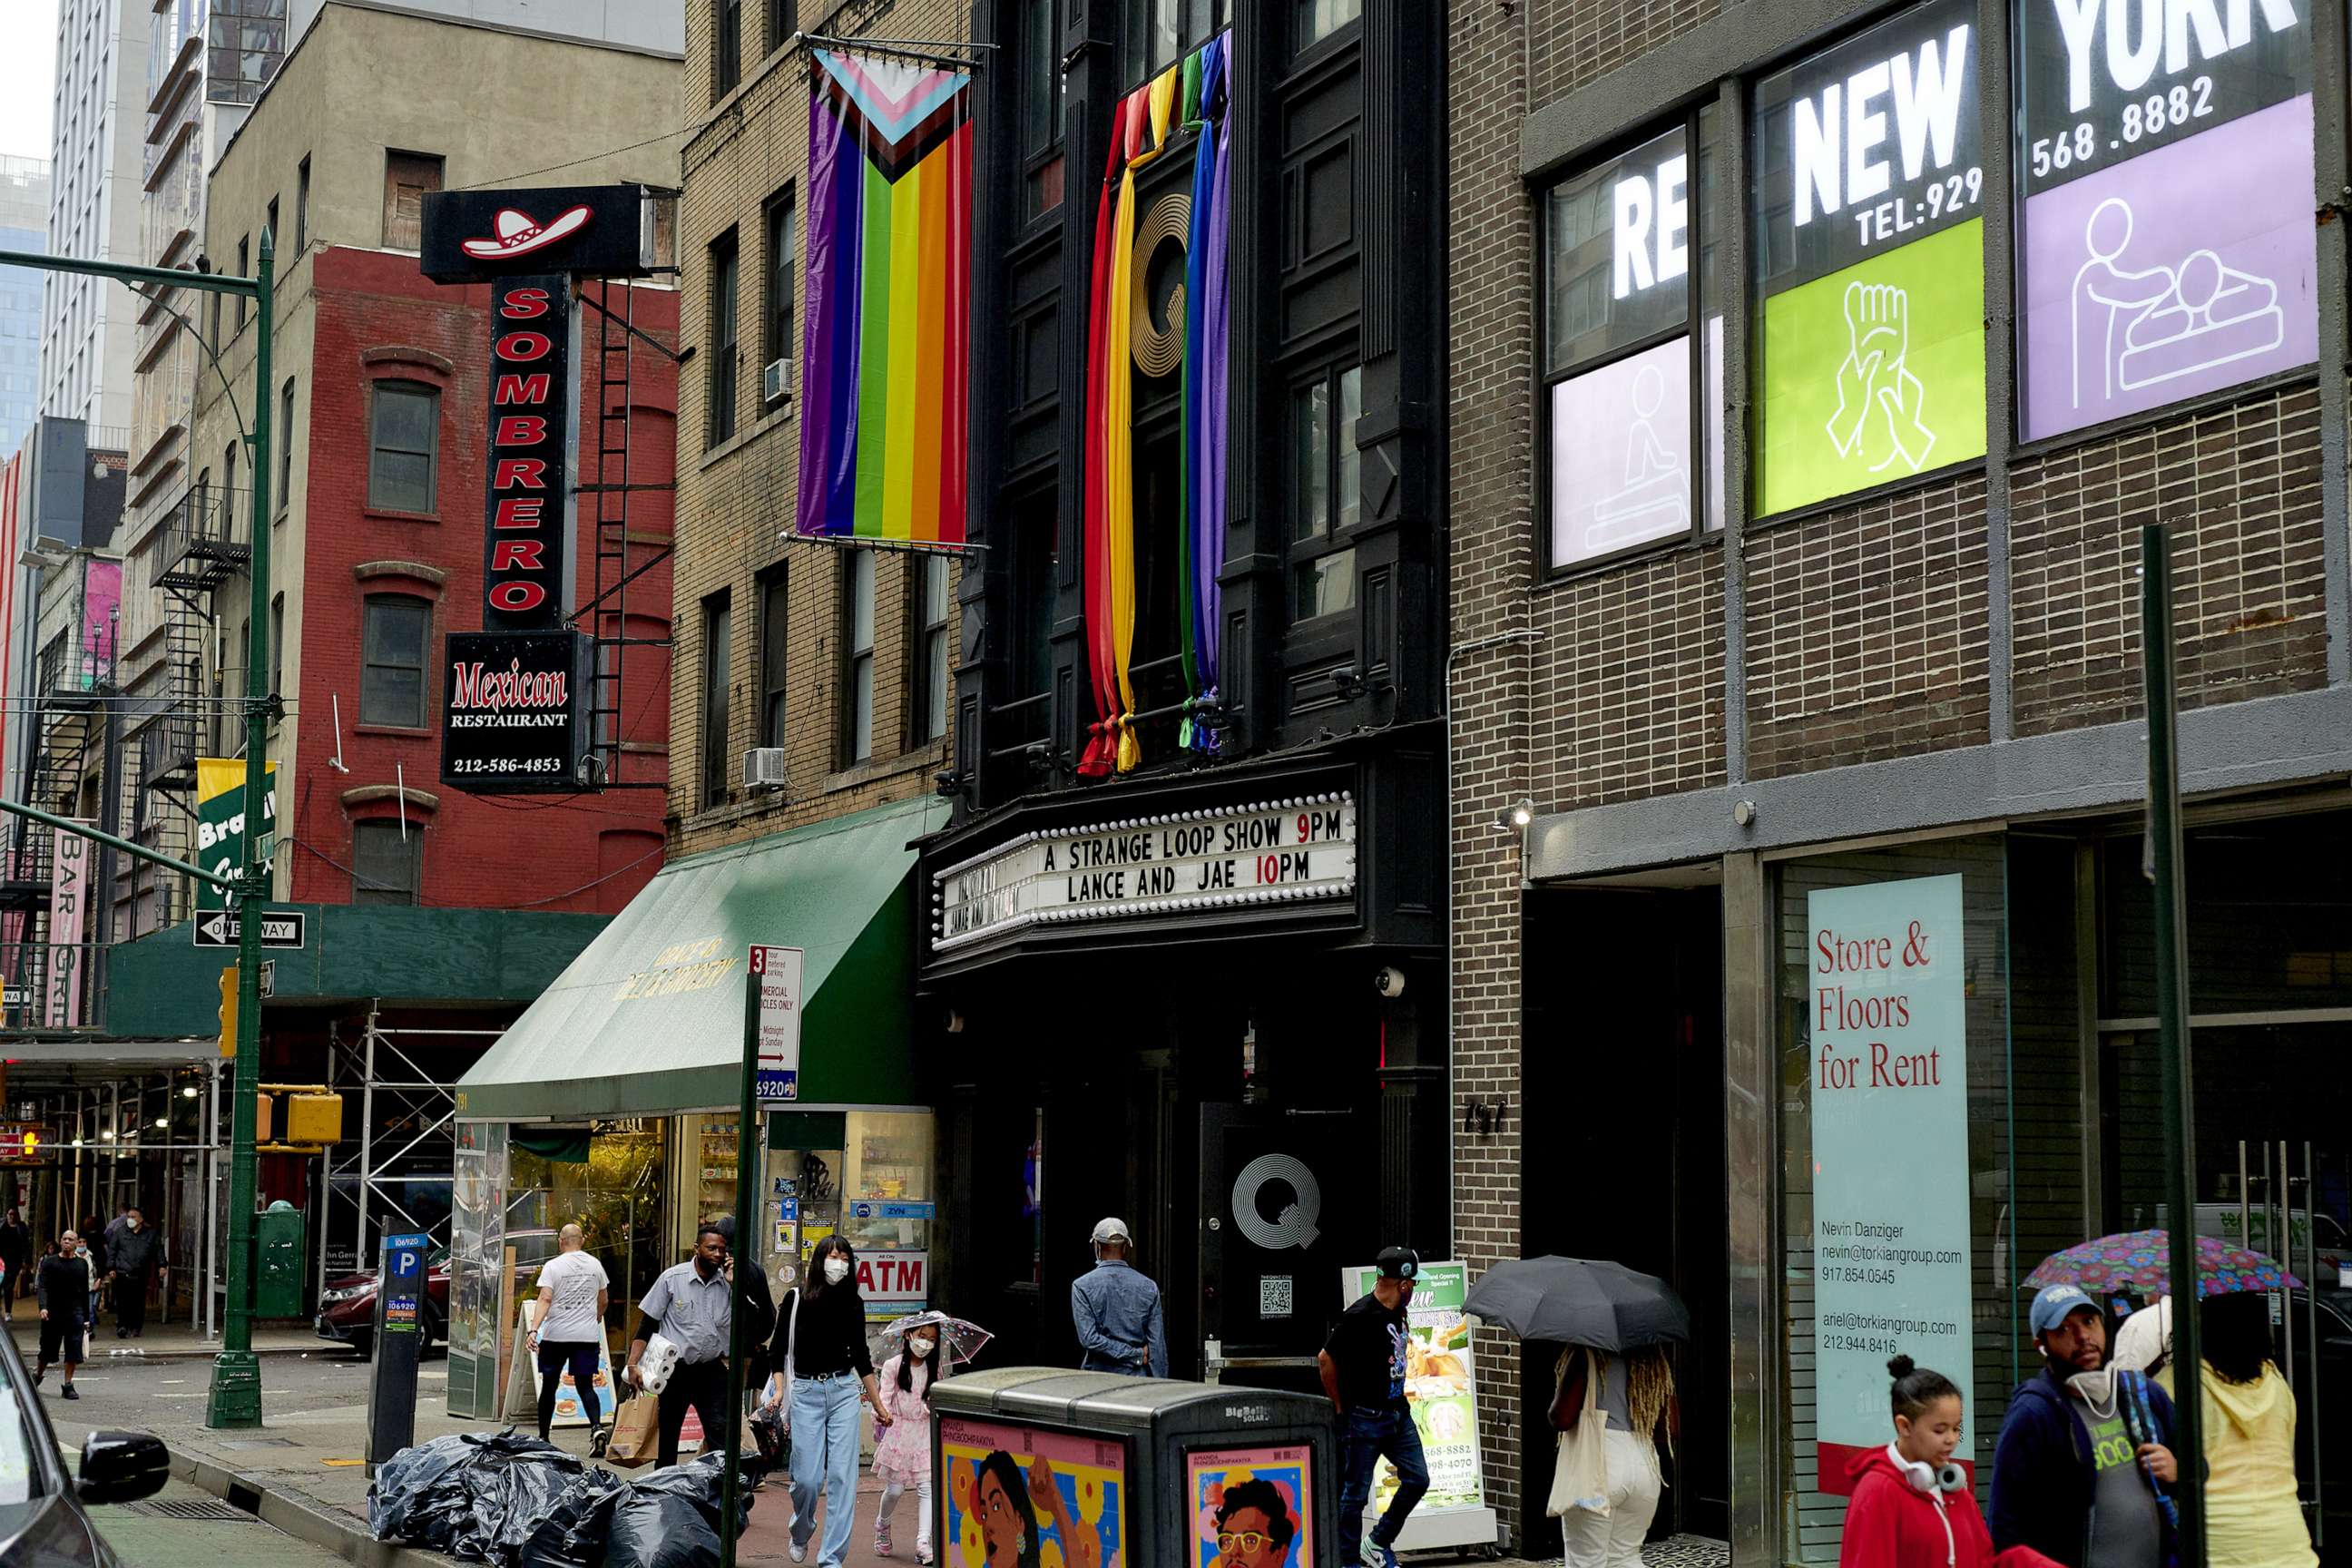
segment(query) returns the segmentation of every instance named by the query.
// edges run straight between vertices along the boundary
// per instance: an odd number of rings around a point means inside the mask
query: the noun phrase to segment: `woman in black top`
[[[838,1235],[824,1237],[812,1251],[806,1279],[778,1302],[766,1404],[772,1407],[789,1399],[793,1514],[790,1555],[794,1564],[806,1561],[820,1488],[825,1501],[824,1533],[818,1558],[820,1568],[840,1568],[851,1537],[860,1453],[859,1394],[873,1410],[878,1426],[891,1421],[880,1401],[866,1337],[864,1303],[857,1289],[853,1248]]]

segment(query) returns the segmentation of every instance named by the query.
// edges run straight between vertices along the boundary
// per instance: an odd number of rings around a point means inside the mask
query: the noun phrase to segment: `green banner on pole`
[[[197,763],[197,865],[221,877],[233,877],[243,866],[247,814],[244,797],[247,766],[243,759],[198,758]],[[274,833],[274,778],[278,764],[271,763],[267,766],[273,782],[263,801],[262,824],[265,859]],[[206,883],[197,884],[195,907],[200,910],[226,909],[228,903],[225,889]]]

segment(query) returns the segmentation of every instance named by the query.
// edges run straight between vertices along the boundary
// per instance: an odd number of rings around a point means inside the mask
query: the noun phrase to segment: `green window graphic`
[[[1985,446],[1982,179],[1977,117],[1979,39],[1967,0],[1932,0],[1761,83],[1757,95],[1757,249],[1762,315],[1758,384],[1757,512],[1768,516],[1982,457]]]

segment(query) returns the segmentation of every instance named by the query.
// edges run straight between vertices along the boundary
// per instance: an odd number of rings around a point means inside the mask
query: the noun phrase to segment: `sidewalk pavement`
[[[212,1360],[221,1349],[219,1338],[205,1339],[200,1331],[180,1322],[165,1326],[150,1323],[137,1338],[118,1339],[110,1316],[100,1322],[92,1342],[92,1364],[116,1358],[131,1357],[151,1360]],[[351,1352],[304,1328],[256,1328],[252,1348],[257,1355],[312,1354],[350,1356]],[[37,1309],[32,1309],[33,1331],[37,1332]]]

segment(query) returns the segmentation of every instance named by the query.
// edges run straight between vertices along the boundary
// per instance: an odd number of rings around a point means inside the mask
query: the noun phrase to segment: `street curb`
[[[205,1458],[175,1451],[171,1458],[173,1475],[260,1519],[288,1535],[336,1553],[358,1568],[447,1568],[451,1558],[375,1539],[355,1521],[315,1502],[270,1489]]]
[[[106,1351],[84,1364],[94,1368],[111,1363],[115,1365],[163,1363],[214,1362],[221,1352],[218,1346],[210,1348],[122,1349]],[[310,1346],[270,1346],[255,1348],[251,1354],[269,1358],[311,1354]],[[320,1344],[330,1351],[336,1348],[323,1340]]]

